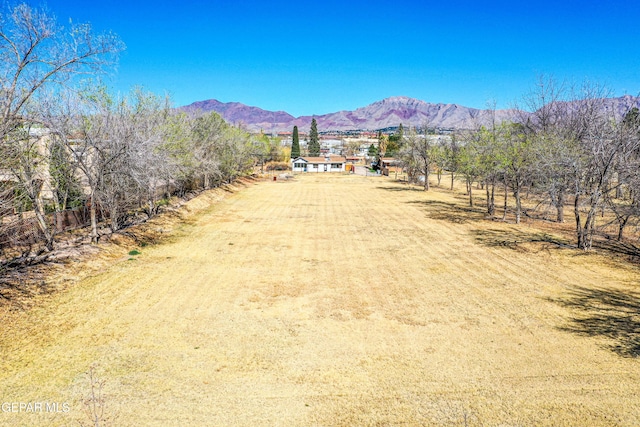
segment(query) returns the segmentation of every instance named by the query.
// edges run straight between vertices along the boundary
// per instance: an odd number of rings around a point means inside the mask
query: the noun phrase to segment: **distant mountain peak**
[[[417,99],[406,96],[392,96],[386,98],[381,101],[384,102],[401,102],[418,101]]]
[[[418,99],[405,96],[391,96],[393,97],[388,97],[380,101],[375,102],[374,104],[380,103],[385,104],[389,103],[392,104],[427,104],[426,102]]]
[[[406,126],[422,126],[426,124],[442,128],[471,128],[484,118],[481,110],[469,108],[454,104],[434,104],[406,96],[392,96],[352,111],[343,111],[322,115],[295,117],[283,111],[273,112],[235,102],[223,103],[216,100],[199,101],[181,108],[184,111],[216,111],[227,121],[234,124],[241,124],[249,130],[271,132],[289,131],[295,126],[304,131],[310,126],[312,117],[316,118],[319,131],[377,130],[397,126],[401,123]],[[499,109],[496,113],[498,120],[508,119],[513,112]]]

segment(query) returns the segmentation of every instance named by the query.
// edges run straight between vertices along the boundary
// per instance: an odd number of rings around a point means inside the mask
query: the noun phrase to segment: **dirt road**
[[[81,402],[90,391],[85,371],[93,364],[104,385],[105,413],[115,426],[344,426],[367,425],[554,426],[640,425],[640,361],[638,269],[595,254],[584,254],[544,242],[529,242],[543,235],[533,228],[486,221],[448,191],[419,192],[381,177],[300,175],[292,182],[263,182],[223,200],[175,231],[173,237],[161,245],[144,247],[132,261],[124,250],[120,261],[103,272],[86,279],[2,326],[0,392],[4,403],[45,401],[69,404],[58,413],[0,411],[0,425],[91,425]]]

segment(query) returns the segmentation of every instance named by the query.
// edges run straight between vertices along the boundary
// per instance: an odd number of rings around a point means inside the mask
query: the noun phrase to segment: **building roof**
[[[329,156],[327,160],[327,157],[299,157],[293,160],[296,161],[300,159],[301,159],[307,162],[307,163],[316,164],[321,163],[319,164],[330,163],[343,163],[346,161],[345,157],[339,156]]]

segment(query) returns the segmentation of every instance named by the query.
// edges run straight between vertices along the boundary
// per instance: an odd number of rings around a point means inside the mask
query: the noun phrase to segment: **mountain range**
[[[240,125],[250,131],[278,132],[291,131],[295,125],[304,133],[309,129],[312,118],[316,118],[319,131],[338,131],[367,130],[372,131],[397,126],[401,123],[405,126],[427,126],[445,129],[459,129],[472,128],[480,124],[488,124],[492,117],[491,111],[466,107],[455,104],[435,104],[404,96],[397,96],[384,99],[352,111],[341,111],[322,115],[295,117],[285,111],[270,111],[236,102],[223,103],[214,99],[195,102],[179,109],[183,111],[194,113],[215,111],[231,124]],[[628,96],[606,99],[605,108],[610,109],[618,116],[625,114],[632,106],[639,106],[638,98]],[[495,122],[514,119],[518,111],[514,110],[494,110]]]

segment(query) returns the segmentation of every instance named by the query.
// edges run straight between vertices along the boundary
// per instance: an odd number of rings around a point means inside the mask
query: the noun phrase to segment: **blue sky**
[[[157,93],[170,93],[175,106],[212,98],[225,102],[236,101],[270,110],[284,110],[296,116],[351,110],[390,96],[409,96],[429,102],[455,103],[469,107],[484,108],[488,101],[496,101],[498,108],[506,108],[532,88],[538,75],[545,74],[577,82],[587,79],[607,85],[614,96],[640,94],[640,2],[634,1],[471,1],[444,2],[396,0],[392,1],[232,1],[122,1],[50,0],[45,4],[62,21],[90,22],[97,31],[113,30],[128,46],[110,83],[115,90],[126,91],[136,84]]]

